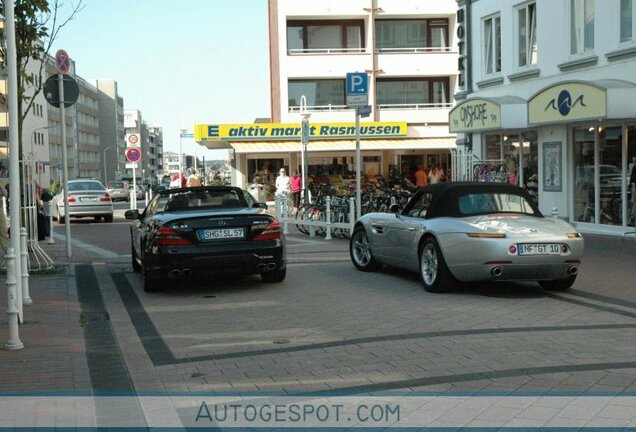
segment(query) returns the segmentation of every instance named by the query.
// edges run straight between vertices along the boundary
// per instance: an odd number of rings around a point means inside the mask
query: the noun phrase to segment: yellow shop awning
[[[456,137],[443,137],[441,138],[418,138],[396,139],[380,139],[376,140],[368,139],[361,140],[361,150],[431,150],[456,149]],[[302,148],[300,141],[252,141],[250,142],[242,141],[240,142],[230,142],[231,147],[238,153],[268,153],[291,152],[300,152]],[[355,151],[355,140],[313,140],[308,143],[308,151],[313,152]]]

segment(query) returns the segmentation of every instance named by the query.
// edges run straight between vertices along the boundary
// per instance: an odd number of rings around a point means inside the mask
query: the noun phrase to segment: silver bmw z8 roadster
[[[574,227],[559,218],[543,216],[528,193],[520,187],[496,183],[455,182],[430,185],[418,191],[403,209],[393,206],[390,213],[369,213],[357,220],[350,241],[350,256],[355,267],[362,271],[374,271],[385,265],[417,271],[426,290],[432,292],[446,292],[457,282],[486,281],[537,281],[544,289],[561,291],[569,289],[575,281],[584,252],[584,240]]]

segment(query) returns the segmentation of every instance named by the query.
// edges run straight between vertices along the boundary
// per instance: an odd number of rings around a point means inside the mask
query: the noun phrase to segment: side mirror
[[[400,210],[400,206],[397,204],[392,204],[389,208],[389,212],[395,214],[399,214]]]
[[[125,219],[131,220],[135,220],[139,219],[140,214],[138,210],[137,209],[133,209],[131,210],[127,210],[124,215],[125,217]]]

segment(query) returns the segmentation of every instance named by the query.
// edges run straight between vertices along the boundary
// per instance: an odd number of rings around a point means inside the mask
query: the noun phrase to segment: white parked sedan
[[[69,181],[68,206],[68,216],[74,218],[93,217],[97,222],[103,218],[105,222],[113,222],[113,206],[111,198],[103,184],[99,181],[94,179],[76,179]],[[64,191],[62,189],[54,198],[57,210],[57,219],[60,224],[64,223],[66,217],[64,205]]]

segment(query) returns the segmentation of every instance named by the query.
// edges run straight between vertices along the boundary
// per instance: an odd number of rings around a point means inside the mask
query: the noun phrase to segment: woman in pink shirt
[[[300,200],[300,195],[302,187],[302,178],[297,170],[290,179],[291,193],[292,195],[293,205],[296,209],[299,208]]]

